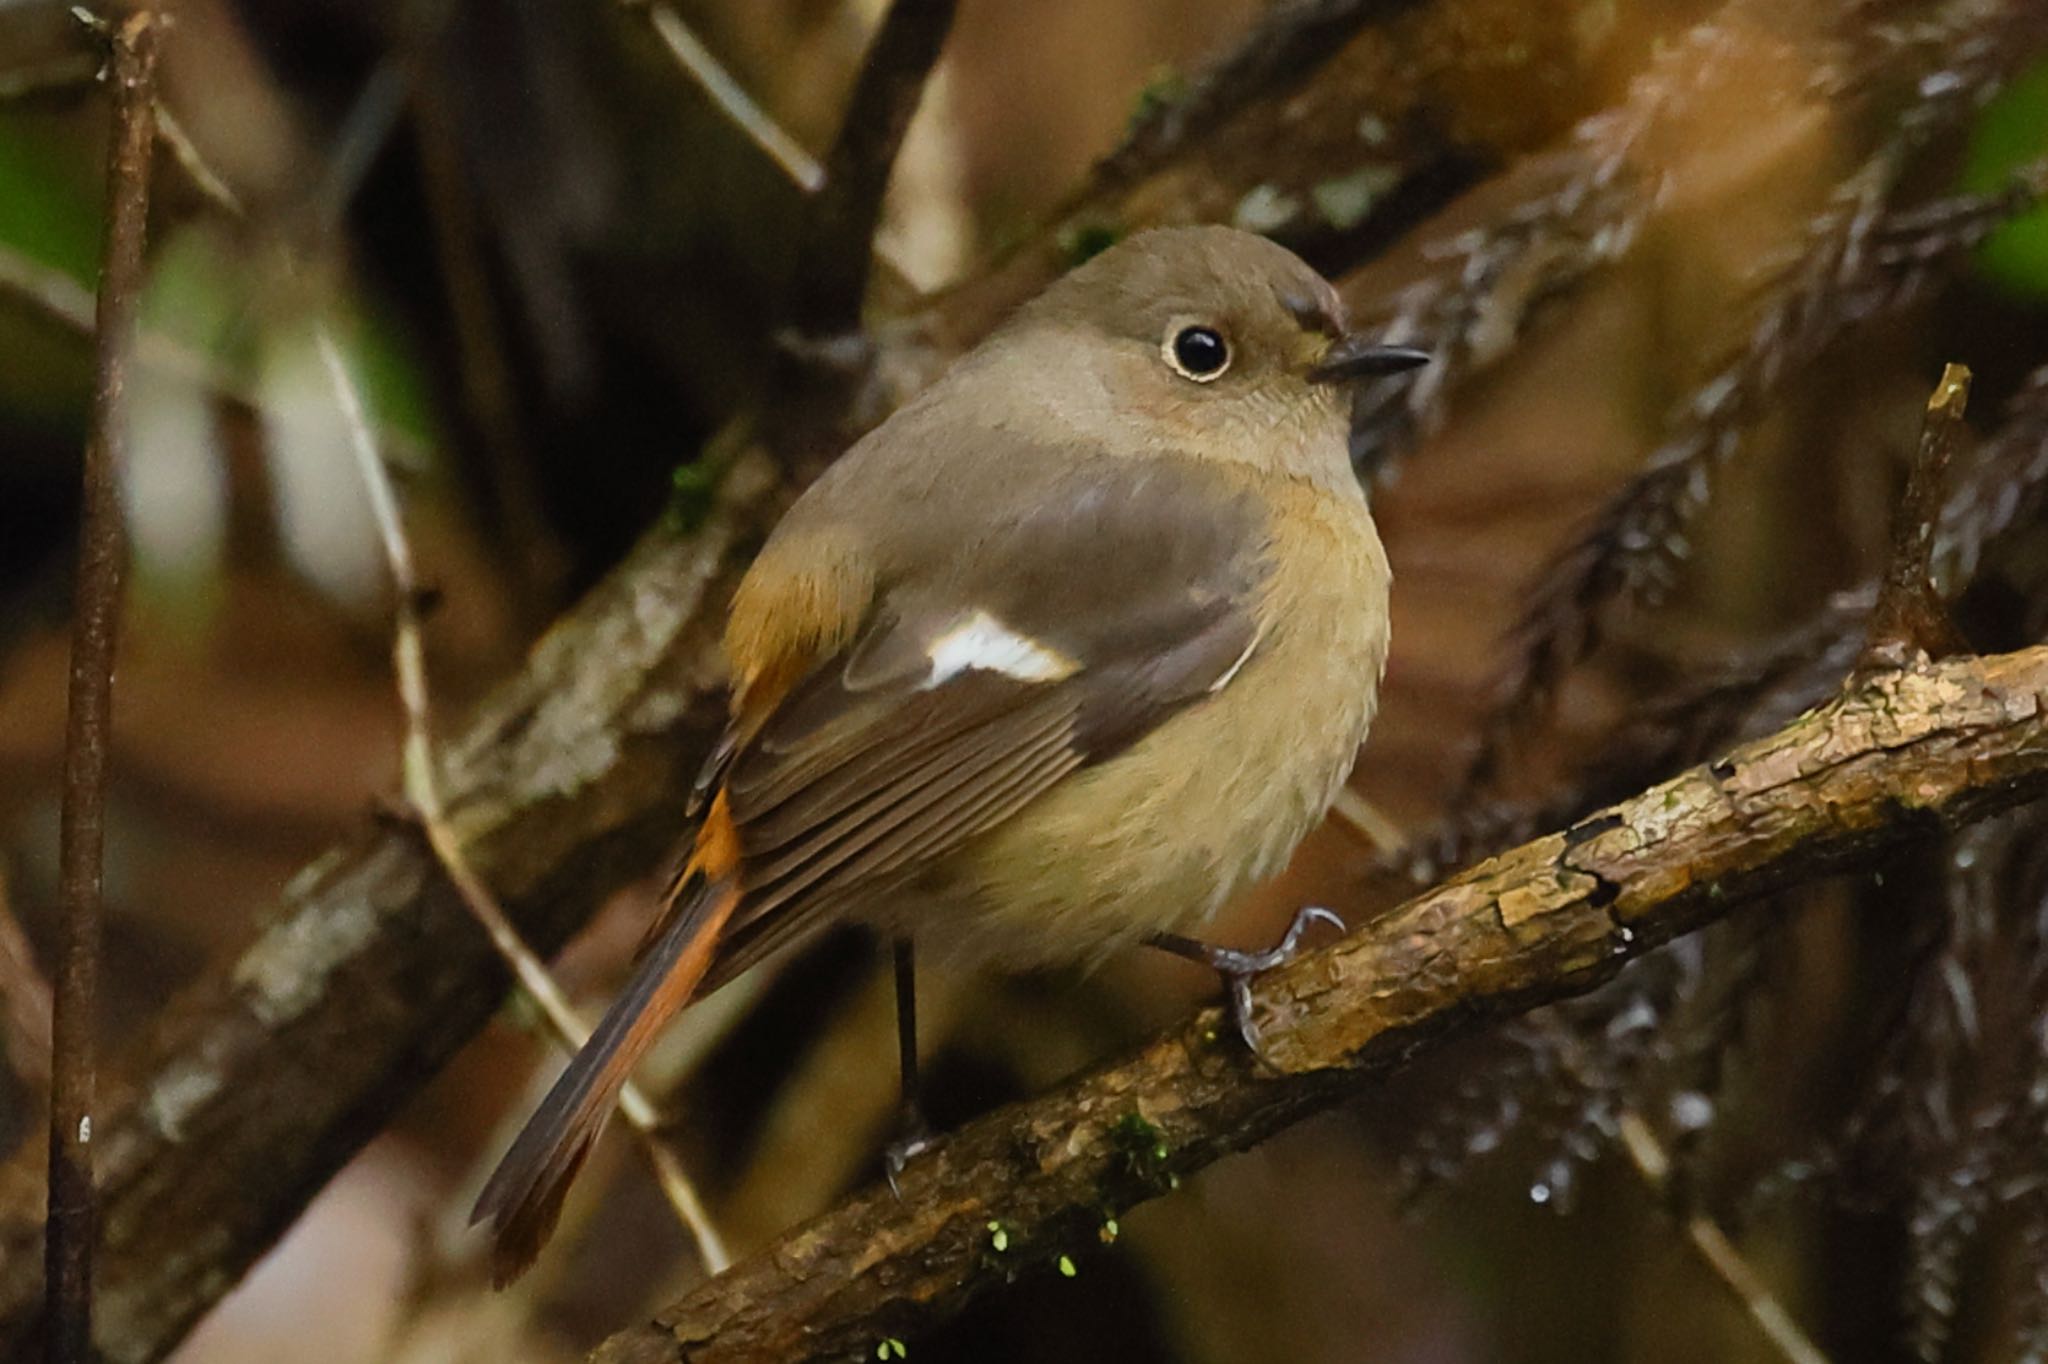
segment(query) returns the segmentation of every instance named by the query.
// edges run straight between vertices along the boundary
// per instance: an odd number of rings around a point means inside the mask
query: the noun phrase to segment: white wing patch
[[[1208,693],[1213,694],[1220,691],[1231,682],[1251,657],[1263,639],[1264,629],[1260,628],[1254,635],[1243,651],[1224,673],[1215,680],[1207,689]]]
[[[932,641],[927,651],[932,670],[922,689],[934,689],[968,670],[995,672],[1023,682],[1056,682],[1077,672],[1080,664],[1057,650],[1013,630],[984,610],[977,610]]]

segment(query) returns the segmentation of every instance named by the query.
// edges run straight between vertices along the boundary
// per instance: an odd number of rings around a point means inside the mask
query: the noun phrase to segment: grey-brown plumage
[[[1022,965],[1094,960],[1133,940],[1196,928],[1241,885],[1274,872],[1334,799],[1371,721],[1388,639],[1388,564],[1347,458],[1345,376],[1407,368],[1417,357],[1346,338],[1335,291],[1282,247],[1226,228],[1143,233],[1070,273],[840,460],[790,510],[738,590],[725,643],[735,676],[732,724],[703,783],[709,807],[695,853],[639,977],[522,1136],[477,1207],[499,1227],[501,1272],[530,1260],[634,1058],[669,1012],[769,953],[847,918],[972,959]]]

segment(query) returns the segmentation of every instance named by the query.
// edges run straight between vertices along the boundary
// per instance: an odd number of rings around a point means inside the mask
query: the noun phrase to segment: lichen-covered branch
[[[321,1186],[500,1006],[508,977],[410,822],[366,829],[298,876],[249,948],[175,1010],[136,1067],[140,1082],[95,1130],[103,1208],[96,1337],[102,1356],[123,1362],[160,1358],[294,1219]],[[722,715],[713,650],[725,601],[766,516],[775,482],[758,457],[741,457],[694,534],[652,536],[616,575],[538,642],[524,671],[501,688],[441,754],[447,819],[510,915],[538,951],[553,952],[607,892],[646,872],[681,826],[682,791]],[[0,1204],[0,1359],[27,1349],[40,1297],[39,1207]]]
[[[1094,1245],[1107,1220],[1204,1166],[1356,1093],[1365,1081],[1458,1029],[1594,987],[1631,958],[1767,892],[1885,857],[1900,844],[2048,793],[2048,647],[1885,672],[1770,736],[1481,865],[1259,983],[1273,1072],[1253,1064],[1218,1010],[1206,1010],[1145,1048],[1036,1099],[1000,1110],[947,1137],[903,1175],[901,1198],[875,1186],[798,1230],[596,1351],[594,1364],[874,1358],[879,1341],[912,1336],[979,1290]]]

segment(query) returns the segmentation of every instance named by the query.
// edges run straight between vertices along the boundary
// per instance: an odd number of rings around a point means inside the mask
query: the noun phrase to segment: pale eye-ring
[[[1220,331],[1210,325],[1175,323],[1168,331],[1161,350],[1166,362],[1179,374],[1196,382],[1209,382],[1220,376],[1229,366],[1231,359],[1230,347]]]

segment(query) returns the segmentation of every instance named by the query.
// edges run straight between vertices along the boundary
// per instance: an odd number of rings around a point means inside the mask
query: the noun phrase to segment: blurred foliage
[[[1995,192],[2025,165],[2048,154],[2048,63],[2042,63],[2014,79],[1980,114],[1973,131],[1959,180],[1962,187],[1973,192]],[[2048,300],[2048,206],[2041,206],[2013,219],[1980,248],[1977,263],[1986,276],[2003,287],[2037,299]]]

